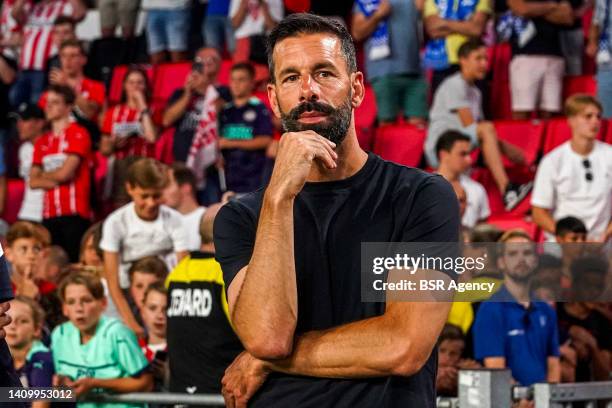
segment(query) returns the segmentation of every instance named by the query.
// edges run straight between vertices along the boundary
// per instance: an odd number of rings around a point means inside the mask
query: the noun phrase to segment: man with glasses
[[[534,221],[546,232],[549,240],[554,240],[555,221],[568,216],[575,216],[582,220],[586,226],[589,240],[608,241],[612,236],[612,147],[608,144],[597,140],[601,125],[602,107],[598,100],[591,96],[578,94],[567,99],[565,109],[572,134],[571,139],[550,152],[542,160],[537,171],[531,203]]]

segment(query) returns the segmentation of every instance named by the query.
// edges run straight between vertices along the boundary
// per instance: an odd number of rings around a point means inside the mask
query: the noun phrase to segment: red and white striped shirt
[[[114,154],[117,159],[122,159],[129,156],[155,157],[155,144],[147,142],[144,138],[142,125],[139,119],[140,112],[131,108],[124,104],[116,105],[106,111],[102,125],[101,130],[103,134],[111,135],[117,138],[127,138],[125,144],[119,148],[115,148]]]
[[[73,11],[73,7],[68,0],[43,0],[33,6],[32,10],[30,11],[23,31],[24,39],[19,65],[22,70],[44,70],[48,60],[51,55],[57,53],[57,48],[52,41],[52,31],[55,20],[62,15],[72,15]]]
[[[32,166],[41,166],[44,172],[51,172],[62,167],[67,157],[72,154],[79,156],[81,160],[73,179],[52,189],[46,190],[43,205],[43,219],[65,216],[78,215],[86,219],[90,217],[90,174],[91,142],[89,134],[84,128],[73,122],[60,134],[56,135],[50,132],[40,137],[35,143]]]
[[[0,7],[0,37],[7,39],[14,33],[22,31],[23,26],[19,24],[19,22],[13,18],[11,14],[13,5],[17,0],[5,0]],[[26,13],[31,7],[31,3],[28,1],[25,6],[26,8]]]

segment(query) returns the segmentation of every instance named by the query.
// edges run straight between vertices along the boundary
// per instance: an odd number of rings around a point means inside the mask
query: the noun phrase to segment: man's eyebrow
[[[313,71],[317,71],[323,69],[333,70],[334,72],[338,71],[335,65],[330,62],[319,62],[314,65],[311,69]],[[281,70],[279,74],[279,77],[283,77],[284,75],[291,74],[299,73],[299,69],[298,68],[293,66],[289,66]]]

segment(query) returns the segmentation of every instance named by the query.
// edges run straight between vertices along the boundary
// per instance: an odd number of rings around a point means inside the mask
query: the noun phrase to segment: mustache
[[[288,119],[296,121],[298,120],[300,115],[307,112],[311,112],[316,111],[325,114],[333,114],[336,110],[331,106],[327,104],[322,103],[315,101],[309,101],[301,104],[291,110],[287,116]]]

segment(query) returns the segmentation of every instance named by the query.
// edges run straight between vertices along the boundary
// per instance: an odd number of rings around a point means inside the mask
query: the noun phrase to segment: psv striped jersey
[[[68,0],[43,0],[34,5],[28,15],[23,31],[23,44],[20,57],[19,67],[23,70],[44,70],[50,56],[57,53],[57,48],[52,41],[52,31],[54,22],[60,15],[72,15],[73,11],[73,7]]]
[[[41,166],[44,172],[54,171],[62,167],[69,154],[78,155],[81,160],[73,179],[52,189],[46,190],[43,205],[43,219],[65,216],[78,215],[86,219],[90,217],[90,172],[91,141],[88,133],[84,128],[73,122],[60,134],[48,133],[40,137],[35,143],[33,159],[33,166]]]
[[[155,144],[147,142],[144,138],[143,133],[143,128],[139,118],[140,112],[129,107],[125,104],[122,104],[114,106],[106,111],[101,129],[103,134],[112,135],[118,139],[127,138],[125,144],[119,148],[115,148],[114,154],[117,159],[122,159],[129,156],[155,157]]]

